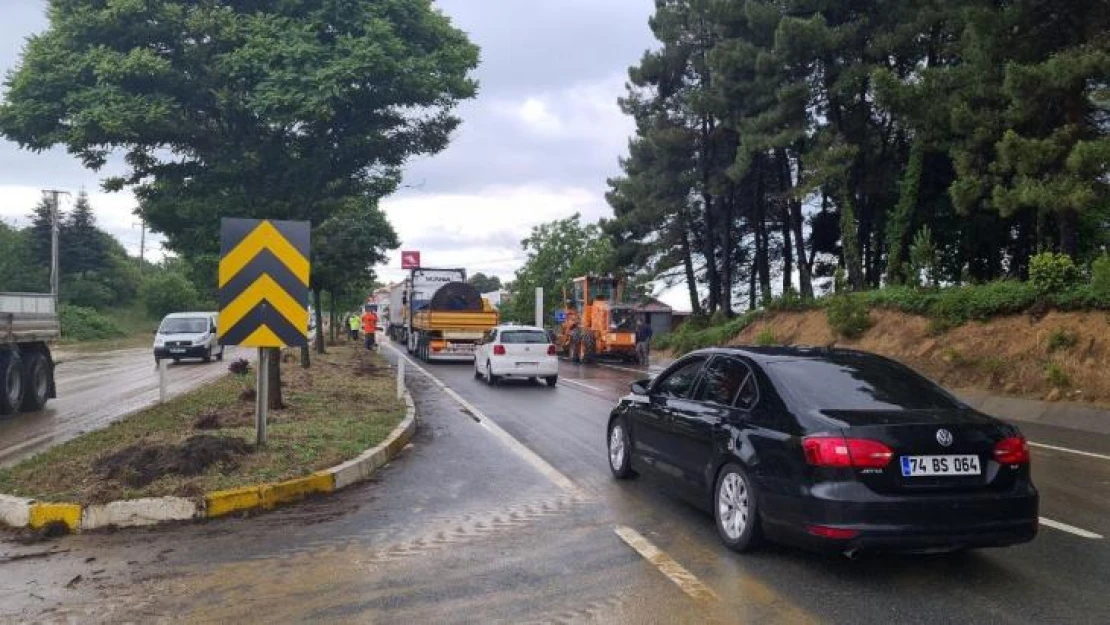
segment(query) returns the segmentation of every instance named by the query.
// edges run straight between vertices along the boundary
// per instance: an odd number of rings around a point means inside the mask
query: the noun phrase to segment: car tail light
[[[843,540],[854,538],[861,533],[856,530],[817,525],[807,525],[805,530],[812,535],[828,539]]]
[[[547,353],[549,356],[553,356],[557,355],[556,345],[552,344],[548,346]]]
[[[893,457],[893,451],[883,443],[875,440],[847,438],[836,436],[803,438],[803,448],[806,460],[810,465],[823,467],[884,468]]]
[[[998,442],[994,448],[994,456],[997,462],[1001,464],[1026,464],[1030,462],[1030,458],[1027,441],[1019,435],[1014,437],[1009,437]]]
[[[493,349],[493,354],[498,356],[502,356],[506,354],[505,346],[501,345],[495,345]]]

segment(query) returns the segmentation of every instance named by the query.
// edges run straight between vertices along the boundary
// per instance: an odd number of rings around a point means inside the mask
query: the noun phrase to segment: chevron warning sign
[[[308,312],[306,307],[310,272],[310,227],[308,222],[280,221],[224,218],[221,224],[221,255],[218,274],[220,308],[218,326],[219,344],[258,347],[302,346],[307,342]]]

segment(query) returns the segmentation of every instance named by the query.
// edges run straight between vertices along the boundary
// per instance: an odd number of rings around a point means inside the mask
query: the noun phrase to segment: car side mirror
[[[645,396],[649,395],[648,390],[650,382],[649,378],[631,383],[631,391],[634,395]]]

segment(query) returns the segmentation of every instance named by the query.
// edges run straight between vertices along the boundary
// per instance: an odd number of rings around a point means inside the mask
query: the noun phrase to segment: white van
[[[222,361],[224,354],[224,347],[218,344],[217,335],[217,312],[184,312],[168,314],[162,321],[155,337],[153,348],[156,365],[163,359],[171,359],[176,363],[185,358],[198,358],[210,363],[213,357]]]

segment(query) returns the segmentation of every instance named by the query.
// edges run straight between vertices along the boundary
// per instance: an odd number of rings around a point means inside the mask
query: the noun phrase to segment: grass
[[[1057,328],[1052,331],[1048,338],[1047,350],[1050,353],[1060,350],[1068,350],[1077,345],[1079,337],[1077,333],[1061,328]]]
[[[1045,377],[1048,384],[1054,387],[1060,388],[1069,386],[1071,381],[1069,375],[1058,364],[1049,362],[1045,368]]]
[[[253,375],[242,377],[229,374],[214,383],[160,405],[148,408],[112,425],[49,450],[11,468],[0,470],[0,493],[52,501],[95,503],[120,499],[159,496],[196,497],[205,492],[303,476],[350,459],[381,442],[404,417],[404,405],[395,395],[396,380],[387,363],[378,356],[347,346],[333,348],[328,355],[316,356],[310,369],[301,369],[295,360],[282,364],[285,409],[270,411],[268,446],[236,457],[235,461],[213,464],[196,476],[167,473],[142,486],[130,485],[126,477],[114,478],[97,469],[97,463],[132,447],[179,446],[197,434],[241,439],[254,444],[253,403],[239,398],[244,388],[252,386]],[[194,426],[202,415],[218,423],[218,428],[199,430]]]
[[[152,319],[140,303],[129,307],[107,310],[97,314],[107,319],[119,329],[119,335],[108,338],[77,338],[63,327],[63,336],[55,345],[65,351],[83,353],[98,352],[145,347],[150,347],[160,320]]]

